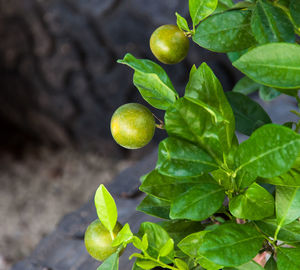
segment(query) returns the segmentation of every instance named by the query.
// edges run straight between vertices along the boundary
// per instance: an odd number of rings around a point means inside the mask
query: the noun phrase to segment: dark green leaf
[[[189,0],[189,9],[190,13],[193,23],[194,26],[199,24],[199,22],[209,16],[209,15],[213,13],[217,6],[218,2],[218,0]]]
[[[274,215],[274,199],[272,195],[262,187],[254,182],[244,193],[237,196],[231,199],[229,205],[230,212],[237,218],[253,220],[258,220]]]
[[[161,218],[168,219],[169,219],[170,206],[170,202],[163,200],[160,199],[150,195],[149,195],[145,197],[145,198],[140,204],[137,208],[137,210],[145,213],[149,215]]]
[[[240,58],[242,55],[246,53],[249,49],[245,49],[245,50],[234,52],[228,52],[227,55],[230,61],[233,62]]]
[[[278,270],[299,270],[300,268],[300,248],[290,248],[278,247],[277,252],[277,262]]]
[[[175,14],[177,18],[177,25],[179,28],[180,29],[186,31],[190,31],[186,19],[176,12]]]
[[[160,109],[164,110],[174,103],[178,95],[175,90],[169,78],[164,70],[157,64],[149,60],[145,59],[136,59],[132,54],[126,54],[123,60],[118,60],[118,63],[125,64],[129,66],[135,70],[134,77],[134,84],[138,89],[145,100],[154,107]]]
[[[268,270],[277,270],[278,268],[277,269],[277,265],[276,261],[275,261],[273,256],[271,256],[267,262],[265,266],[265,269]]]
[[[263,108],[259,104],[248,97],[242,94],[233,92],[227,92],[226,95],[235,115],[236,129],[240,132],[249,136],[251,135],[254,130],[263,125],[272,122],[270,118]]]
[[[279,186],[294,187],[300,187],[300,171],[297,169],[293,168],[286,173],[276,177],[270,178],[261,178],[260,177],[259,182],[264,183],[266,183]]]
[[[289,10],[290,8],[290,13],[296,26],[299,28],[300,28],[300,8],[299,1],[297,0],[291,0],[290,3]]]
[[[104,261],[97,269],[98,270],[118,270],[119,268],[119,255],[118,253],[114,253]]]
[[[187,85],[185,93],[185,97],[195,99],[200,101],[215,109],[222,117],[222,122],[218,126],[219,131],[218,133],[218,137],[224,151],[224,152],[228,152],[231,147],[232,139],[234,134],[235,128],[234,116],[231,108],[226,98],[221,85],[219,81],[216,77],[213,72],[206,63],[202,63],[196,72],[194,72],[189,81]],[[219,117],[215,116],[215,122],[218,122],[218,118]]]
[[[193,176],[198,176],[204,173],[212,171],[216,169],[217,165],[213,159],[213,158],[200,148],[192,144],[185,141],[170,137],[160,142],[159,147],[159,151],[157,165],[159,172],[165,175],[182,177]]]
[[[250,94],[258,90],[260,86],[261,85],[255,82],[251,79],[246,76],[243,77],[243,78],[239,80],[235,86],[232,91],[234,92],[238,92],[243,94],[246,95]]]
[[[230,52],[239,51],[250,47],[255,44],[255,40],[251,32],[250,24],[251,12],[246,10],[235,10],[222,13],[216,14],[208,18],[204,21],[197,27],[195,35],[193,37],[193,41],[202,47],[212,51],[219,52]]]
[[[221,207],[225,197],[225,193],[223,188],[217,184],[211,183],[201,183],[181,195],[174,200],[171,205],[170,217],[173,219],[187,219],[199,221],[203,220],[207,218],[214,213]]]
[[[273,124],[268,124],[261,127],[254,132],[249,139],[245,141],[239,146],[236,157],[236,163],[238,167],[235,172],[237,172],[244,169],[259,176],[269,178],[280,175],[288,171],[293,165],[300,151],[300,135],[296,133],[289,128]]]
[[[289,19],[282,9],[275,6],[270,2],[266,0],[258,0],[252,16],[251,25],[252,31],[257,41],[261,44],[272,42],[295,42],[295,36],[293,26]]]
[[[217,264],[227,266],[237,266],[245,263],[249,261],[256,256],[262,245],[263,239],[260,233],[255,229],[253,225],[248,223],[249,224],[226,224],[218,226],[214,231],[205,234],[204,239],[202,244],[198,250],[199,254],[202,255],[211,261]]]
[[[278,88],[295,89],[300,88],[300,45],[287,43],[272,43],[260,46],[246,53],[233,63],[234,66],[256,82],[273,87]]]
[[[277,90],[271,87],[265,86],[261,86],[259,90],[259,95],[262,100],[266,101],[270,101],[277,97],[281,95],[281,92],[277,91]]]

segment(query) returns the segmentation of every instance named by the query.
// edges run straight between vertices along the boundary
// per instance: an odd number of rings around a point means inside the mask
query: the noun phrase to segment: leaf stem
[[[274,240],[272,241],[276,242],[277,240],[278,234],[281,228],[281,225],[278,225],[275,232],[274,236]]]

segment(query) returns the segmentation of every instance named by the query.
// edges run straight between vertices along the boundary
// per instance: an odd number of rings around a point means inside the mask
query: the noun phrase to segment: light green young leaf
[[[185,261],[184,261],[180,259],[176,258],[175,260],[175,264],[179,270],[189,270],[189,268]]]
[[[133,233],[131,231],[130,227],[128,223],[126,223],[116,237],[113,241],[112,244],[112,246],[116,247],[122,244],[127,244],[131,241],[133,237]]]
[[[300,188],[285,187],[277,186],[276,189],[276,215],[278,226],[281,227],[290,223],[300,217]]]
[[[189,0],[189,7],[190,15],[192,19],[194,27],[200,23],[200,21],[204,19],[210,15],[214,12],[217,6],[218,2],[218,0]]]
[[[132,239],[132,244],[133,242],[134,247],[142,251],[143,251],[143,245],[142,241],[137,237],[135,235]]]
[[[207,218],[213,214],[221,207],[225,197],[225,192],[223,188],[217,184],[213,183],[202,183],[195,186],[191,189],[181,195],[174,200],[171,205],[170,217],[173,219],[187,219],[197,221],[203,220]]]
[[[143,255],[139,253],[134,253],[130,255],[129,260],[132,260],[134,258],[144,258],[144,255]]]
[[[140,211],[145,213],[149,215],[165,219],[169,219],[170,206],[170,202],[165,200],[160,199],[156,197],[149,195],[144,198],[144,199],[139,205],[137,208],[137,211]]]
[[[145,233],[142,238],[142,245],[143,249],[141,250],[146,251],[148,248],[148,244],[149,244],[148,242],[148,238],[147,233]]]
[[[245,224],[233,224],[226,224],[218,226],[215,230],[205,234],[202,244],[198,250],[199,254],[203,256],[213,262],[220,265],[229,266],[237,266],[245,263],[251,260],[257,254],[261,247],[263,242],[263,238],[261,234],[257,231],[253,225],[249,223]]]
[[[98,270],[118,270],[119,268],[119,255],[118,253],[114,253],[104,261],[97,269]]]
[[[275,6],[270,2],[266,0],[258,0],[252,16],[251,25],[252,31],[257,41],[262,44],[273,42],[295,42],[295,36],[293,26],[289,19],[285,13],[282,9]]]
[[[139,260],[136,262],[137,266],[138,266],[143,269],[152,269],[156,267],[160,266],[160,264],[149,260]]]
[[[243,94],[246,95],[250,94],[258,90],[260,86],[261,85],[255,82],[251,79],[246,76],[245,76],[241,79],[240,79],[234,87],[232,91],[234,92],[238,92]]]
[[[300,45],[287,43],[270,43],[255,48],[246,53],[233,63],[234,66],[249,77],[258,83],[277,88],[295,89],[300,88]]]
[[[145,100],[154,107],[160,109],[164,110],[174,103],[178,95],[165,71],[157,64],[149,60],[145,59],[136,59],[132,54],[126,54],[123,60],[118,60],[118,63],[125,64],[134,69],[135,70],[134,77],[134,84],[138,89]]]
[[[290,13],[293,19],[293,21],[298,28],[300,28],[300,8],[299,1],[297,0],[292,0],[290,1],[290,5],[289,7]]]
[[[275,89],[274,88],[262,85],[259,89],[259,95],[262,100],[266,101],[270,101],[277,97],[281,95],[281,92],[280,92]],[[290,91],[292,92],[291,89]]]
[[[95,194],[94,200],[96,209],[97,210],[97,214],[101,222],[108,231],[112,232],[116,224],[118,215],[117,210],[117,208],[115,202],[113,198],[103,184],[101,184],[97,190]]]
[[[237,218],[253,220],[260,220],[267,217],[274,215],[274,198],[269,192],[259,185],[254,182],[244,193],[237,196],[231,199],[229,205],[230,212]]]
[[[177,139],[170,137],[160,142],[159,147],[159,151],[157,164],[157,168],[159,172],[165,175],[177,177],[187,177],[198,176],[211,171],[215,170],[218,166],[210,155],[197,146],[182,140]]]
[[[255,44],[256,42],[251,31],[250,22],[252,12],[247,10],[233,10],[220,13],[216,14],[208,18],[200,24],[197,28],[194,36],[193,37],[193,41],[202,47],[212,51],[219,52],[231,52],[240,51],[248,48]]]
[[[299,270],[300,268],[300,248],[290,248],[278,247],[277,252],[277,262],[278,270]]]
[[[174,243],[173,239],[170,238],[164,245],[161,249],[160,248],[159,255],[160,257],[164,257],[170,254],[174,249]]]
[[[240,145],[236,154],[236,162],[237,168],[235,171],[236,173],[242,170],[246,170],[262,177],[269,178],[280,175],[288,171],[293,165],[300,151],[300,135],[289,128],[273,124],[268,124],[261,127],[254,132],[249,139],[245,141]]]
[[[185,18],[180,15],[180,14],[176,12],[175,14],[177,18],[177,25],[179,28],[179,29],[189,32],[190,30],[187,22]]]

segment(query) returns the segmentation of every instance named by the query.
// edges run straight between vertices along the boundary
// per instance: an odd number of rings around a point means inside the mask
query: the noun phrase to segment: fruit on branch
[[[85,233],[84,240],[86,248],[88,252],[91,256],[97,260],[102,261],[103,261],[107,258],[112,254],[117,251],[118,247],[114,247],[111,245],[113,240],[112,236],[108,230],[103,226],[99,219],[93,221],[88,227]],[[118,221],[113,231],[113,237],[115,238],[120,230],[122,229],[122,226]]]
[[[154,117],[148,108],[140,104],[136,103],[128,103],[118,108],[114,113],[111,120],[111,132],[114,139],[117,143],[125,148],[130,149],[136,149],[140,148],[144,146],[150,142],[154,135],[155,129],[155,121]]]
[[[177,26],[173,25],[163,25],[156,29],[151,36],[150,41],[150,47],[152,52],[159,61],[165,64],[176,64],[182,61],[187,55],[189,48],[189,39]]]

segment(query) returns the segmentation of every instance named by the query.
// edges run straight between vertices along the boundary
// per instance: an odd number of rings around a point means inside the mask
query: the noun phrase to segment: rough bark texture
[[[132,83],[132,72],[129,68],[116,64],[116,60],[123,57],[126,52],[130,52],[139,57],[154,59],[148,45],[149,38],[154,29],[161,24],[175,23],[175,11],[187,15],[187,2],[180,0],[73,0],[9,0],[0,0],[0,119],[5,131],[7,140],[11,140],[12,132],[16,141],[26,138],[52,145],[63,145],[74,143],[85,146],[97,146],[105,152],[113,145],[109,130],[109,121],[114,110],[122,104],[129,102],[141,102],[141,98]],[[233,70],[225,55],[208,52],[193,44],[188,57],[183,63],[175,66],[165,66],[178,91],[182,93],[188,77],[188,70],[194,63],[198,65],[203,61],[208,62],[222,82],[225,89],[229,90],[233,85],[237,75]]]

